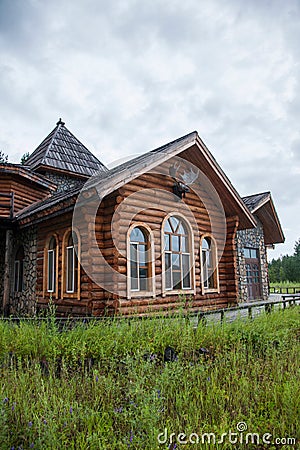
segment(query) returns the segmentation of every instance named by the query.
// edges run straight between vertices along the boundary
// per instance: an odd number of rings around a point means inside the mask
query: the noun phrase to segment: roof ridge
[[[266,194],[270,195],[272,193],[269,191],[264,191],[266,192],[262,192],[254,194],[243,196],[242,199],[246,198],[255,197],[262,195],[268,195]]]
[[[53,143],[54,139],[55,138],[60,127],[65,125],[65,123],[61,121],[61,117],[57,123],[56,122],[56,127],[51,131],[54,132],[50,142],[42,159],[42,161],[47,158],[48,153]],[[50,136],[51,133],[50,132],[48,136]]]

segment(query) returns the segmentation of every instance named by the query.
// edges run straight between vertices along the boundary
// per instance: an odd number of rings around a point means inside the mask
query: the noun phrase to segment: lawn
[[[185,318],[101,321],[59,332],[53,319],[31,323],[24,321],[17,325],[10,322],[0,322],[1,391],[0,396],[0,437],[1,449],[127,449],[180,449],[215,448],[219,449],[246,448],[252,449],[299,448],[290,439],[299,439],[300,359],[300,307],[294,307],[250,320],[205,326],[201,325],[195,330]],[[281,445],[270,444],[281,438]]]

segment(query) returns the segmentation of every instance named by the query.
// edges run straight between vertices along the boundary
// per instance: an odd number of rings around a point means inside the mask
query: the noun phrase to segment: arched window
[[[49,241],[49,243],[47,253],[47,292],[51,293],[55,292],[56,288],[56,255],[57,251],[56,249],[57,245],[56,244],[56,240],[54,236],[52,236]]]
[[[189,229],[185,221],[181,217],[171,216],[166,221],[164,227],[164,254],[165,276],[165,290],[179,290],[190,289],[192,288],[191,259],[191,238]]]
[[[14,264],[14,292],[22,292],[24,287],[24,249],[22,245],[20,245],[16,253]]]
[[[145,291],[147,292],[151,290],[150,284],[151,270],[150,260],[149,256],[150,246],[150,240],[148,231],[144,228],[139,226],[136,226],[131,230],[130,235],[130,290],[134,292]]]
[[[65,243],[65,289],[66,293],[74,293],[78,292],[78,281],[79,267],[79,263],[77,255],[78,249],[78,239],[77,234],[73,231],[68,234]]]
[[[201,249],[202,273],[202,278],[203,290],[205,291],[218,289],[218,277],[216,259],[216,246],[214,240],[210,237],[206,236],[202,238]]]

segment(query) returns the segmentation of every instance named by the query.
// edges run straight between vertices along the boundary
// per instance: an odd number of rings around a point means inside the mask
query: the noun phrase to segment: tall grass
[[[230,430],[236,431],[238,422],[246,422],[249,432],[262,434],[269,433],[274,437],[293,437],[299,439],[299,364],[300,360],[299,347],[300,327],[298,306],[284,311],[279,310],[270,315],[262,315],[251,321],[193,328],[184,318],[168,319],[118,320],[77,326],[70,330],[59,331],[52,322],[31,323],[21,322],[18,326],[8,322],[0,322],[0,353],[1,375],[0,408],[0,449],[135,449],[256,448],[279,448],[271,445],[254,444],[235,446],[231,443],[179,444],[175,437],[170,438],[170,433],[198,433],[214,433],[219,437]],[[171,362],[164,362],[164,350],[170,345],[176,352]],[[156,437],[166,429],[168,434],[166,442],[160,444]]]

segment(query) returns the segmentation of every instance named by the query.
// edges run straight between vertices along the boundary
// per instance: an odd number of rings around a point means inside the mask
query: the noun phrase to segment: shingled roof
[[[248,196],[242,198],[243,201],[248,208],[252,213],[270,199],[270,191],[262,193],[256,194],[255,194]]]
[[[194,149],[194,153],[198,155],[198,162],[207,175],[213,173],[215,178],[211,181],[216,184],[216,189],[222,190],[222,198],[225,197],[224,207],[229,215],[238,214],[240,218],[239,229],[255,227],[256,223],[254,218],[214,158],[199,137],[195,131],[158,148],[141,155],[108,171],[99,172],[96,176],[89,179],[82,190],[88,190],[94,188],[101,192],[101,196],[104,197],[110,193],[118,189],[135,178],[153,169],[157,166],[187,150]],[[30,215],[46,210],[76,194],[76,190],[60,196],[50,199],[42,204],[37,204],[20,212],[16,219],[23,220]]]
[[[264,193],[255,194],[241,198],[252,214],[253,214],[259,219],[263,226],[264,234],[265,244],[272,245],[278,243],[283,243],[285,239],[284,235],[270,192],[262,192]]]
[[[44,170],[48,168],[75,174],[81,176],[89,177],[100,172],[105,172],[108,170],[82,143],[65,127],[65,123],[60,118],[56,125],[56,126],[31,155],[26,162],[26,166],[35,171]]]

